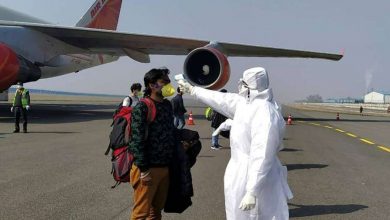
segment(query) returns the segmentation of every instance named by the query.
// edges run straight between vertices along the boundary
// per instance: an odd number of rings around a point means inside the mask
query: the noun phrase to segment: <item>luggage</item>
[[[195,164],[197,155],[199,154],[202,148],[198,132],[187,129],[176,129],[176,146],[175,148],[172,162],[169,167],[170,179],[170,183],[167,197],[166,202],[164,208],[164,212],[169,213],[181,213],[187,209],[188,207],[192,205],[191,197],[194,195],[192,182],[192,178],[190,170],[193,165]]]
[[[112,159],[111,157],[112,169],[111,173],[116,183],[110,188],[114,188],[121,183],[130,181],[130,172],[134,157],[128,148],[129,143],[131,135],[131,119],[132,107],[121,107],[118,112],[114,115],[112,125],[112,130],[109,136],[109,144],[107,149],[104,155],[108,155],[109,151],[112,150]],[[152,99],[145,98],[140,100],[140,101],[145,103],[148,107],[148,118],[147,120],[149,125],[155,119],[156,113],[156,109]]]

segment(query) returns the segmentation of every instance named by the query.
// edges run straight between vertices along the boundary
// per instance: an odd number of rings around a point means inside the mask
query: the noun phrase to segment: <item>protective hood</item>
[[[247,99],[247,102],[252,102],[254,98],[258,98],[263,99],[268,101],[272,101],[273,98],[272,89],[269,88],[269,80],[268,75],[265,69],[261,67],[256,67],[246,70],[243,74],[243,78],[240,79],[239,84],[239,94],[243,96]]]

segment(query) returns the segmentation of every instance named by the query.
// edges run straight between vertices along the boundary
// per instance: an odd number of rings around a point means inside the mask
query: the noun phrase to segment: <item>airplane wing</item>
[[[149,55],[186,55],[191,51],[197,48],[205,46],[211,42],[207,41],[187,39],[127,33],[107,30],[85,28],[79,27],[67,27],[48,24],[29,23],[9,21],[0,21],[0,26],[19,26],[35,30],[60,40],[66,43],[77,47],[91,53],[104,53],[121,56],[126,55],[140,62],[149,62]],[[335,54],[305,51],[266,47],[217,42],[227,56],[248,57],[279,57],[302,58],[316,58],[332,60],[339,60],[344,56],[339,54]]]

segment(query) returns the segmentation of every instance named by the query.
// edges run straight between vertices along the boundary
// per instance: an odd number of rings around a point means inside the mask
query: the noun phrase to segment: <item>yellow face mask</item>
[[[161,90],[163,97],[169,97],[175,94],[175,88],[169,83],[170,84],[165,84],[167,85],[163,86]]]
[[[141,91],[137,93],[137,97],[142,98],[144,95],[145,94]]]

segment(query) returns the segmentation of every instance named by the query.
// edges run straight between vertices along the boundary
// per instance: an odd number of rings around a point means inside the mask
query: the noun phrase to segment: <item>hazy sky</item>
[[[226,88],[231,91],[237,91],[237,82],[245,69],[257,66],[263,66],[270,72],[271,85],[278,101],[286,102],[304,98],[311,94],[320,94],[323,98],[338,97],[361,97],[367,89],[385,90],[390,92],[390,74],[388,70],[390,65],[390,0],[325,0],[321,1],[305,0],[199,0],[195,1],[171,0],[123,0],[118,30],[125,32],[207,40],[264,46],[337,53],[345,50],[345,57],[340,62],[312,59],[260,58],[229,58],[232,72],[231,78]],[[142,64],[125,57],[116,62],[59,77],[28,83],[27,87],[53,90],[127,95],[131,82],[143,82],[143,76],[150,68],[166,66],[171,70],[172,75],[182,72],[185,56],[151,56],[151,64]],[[0,0],[0,4],[13,9],[56,24],[73,26],[96,0]]]

